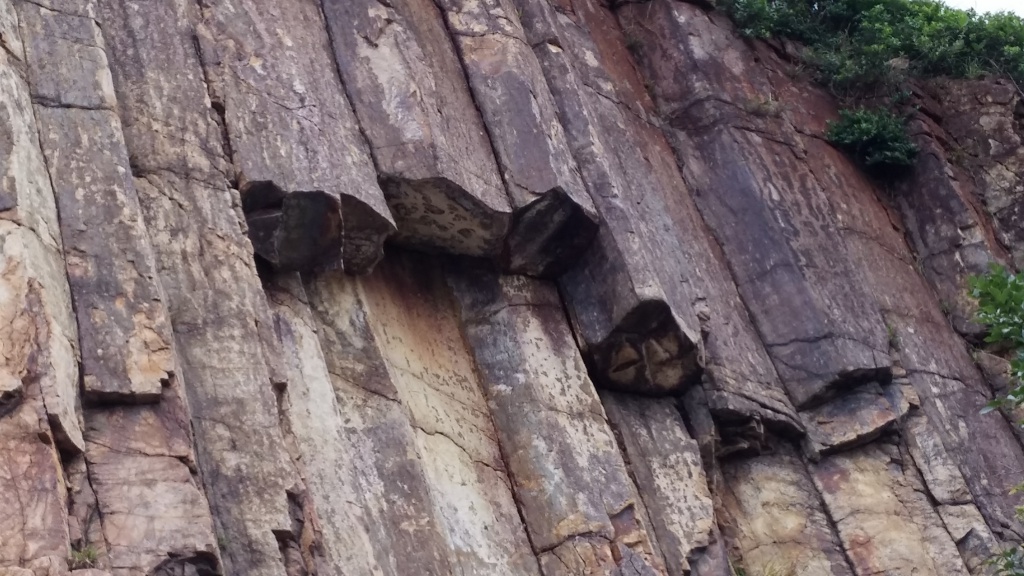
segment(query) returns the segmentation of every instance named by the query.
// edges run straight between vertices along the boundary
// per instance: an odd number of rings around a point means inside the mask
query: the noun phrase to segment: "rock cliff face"
[[[938,81],[917,87],[912,134],[923,151],[911,177],[893,186],[873,182],[821,137],[837,105],[804,77],[784,46],[744,40],[708,5],[672,0],[0,0],[0,576],[483,576],[976,575],[993,552],[1024,539],[1009,489],[1024,480],[1024,440],[1008,415],[978,413],[1007,383],[1005,360],[982,351],[965,280],[995,261],[1024,267],[1024,94],[1002,80]]]

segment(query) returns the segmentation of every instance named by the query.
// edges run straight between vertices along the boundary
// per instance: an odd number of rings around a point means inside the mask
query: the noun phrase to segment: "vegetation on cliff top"
[[[1024,84],[1024,19],[1009,13],[981,14],[949,7],[935,0],[723,0],[724,7],[744,35],[757,38],[784,37],[805,45],[804,59],[814,71],[815,79],[846,103],[868,100],[889,99],[891,110],[895,108],[908,78],[946,76],[968,78],[990,73],[1009,77],[1019,84]],[[831,126],[828,136],[833,143],[851,153],[863,166],[876,173],[908,167],[913,163],[917,150],[906,135],[901,117],[884,108],[866,109],[855,107],[843,113],[842,118]]]

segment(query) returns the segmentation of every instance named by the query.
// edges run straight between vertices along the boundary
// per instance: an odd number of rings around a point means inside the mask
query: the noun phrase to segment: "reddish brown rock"
[[[591,243],[598,228],[598,214],[582,182],[557,115],[557,110],[540,66],[520,25],[516,9],[506,0],[441,0],[439,4],[461,57],[471,89],[490,136],[515,215],[515,219],[503,260],[507,268],[514,273],[555,277],[576,261]]]
[[[244,209],[249,221],[250,233],[256,252],[280,270],[306,269],[342,260],[350,273],[368,272],[382,256],[382,241],[396,229],[374,173],[372,163],[337,74],[321,8],[315,3],[299,3],[286,7],[264,0],[234,0],[214,3],[202,2],[198,34],[201,54],[215,108],[220,109]]]
[[[457,55],[438,7],[428,0],[416,0],[394,4],[372,0],[332,0],[324,3],[324,12],[331,32],[336,61],[362,128],[369,141],[384,193],[399,228],[394,240],[411,247],[487,257],[499,256],[511,223],[512,211],[495,161],[488,135],[476,108]]]
[[[755,63],[751,48],[740,41],[719,14],[707,14],[698,6],[675,1],[623,5],[617,12],[624,30],[635,35],[643,74],[650,83],[658,111],[668,122],[668,135],[680,159],[684,175],[703,216],[725,254],[741,294],[795,406],[808,408],[853,385],[888,377],[891,361],[887,353],[885,326],[844,245],[835,243],[840,231],[826,191],[808,167],[808,155],[785,116],[753,113],[751,103],[775,99],[774,79]]]

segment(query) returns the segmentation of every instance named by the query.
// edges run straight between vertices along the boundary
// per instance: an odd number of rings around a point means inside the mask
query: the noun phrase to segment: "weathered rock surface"
[[[443,0],[438,3],[444,14],[449,31],[459,51],[471,89],[490,136],[515,215],[515,219],[503,260],[508,269],[515,273],[544,276],[558,276],[588,248],[598,228],[598,214],[581,178],[557,115],[556,107],[540,66],[520,23],[517,10],[506,0]]]
[[[143,224],[118,117],[114,111],[115,97],[102,35],[96,20],[22,1],[18,11],[40,143],[56,196],[69,280],[78,321],[84,394],[88,401],[154,402],[159,399],[162,385],[173,376],[173,354],[167,313],[156,277],[153,255]]]
[[[382,256],[382,242],[396,228],[374,174],[368,151],[338,77],[321,8],[315,2],[296,2],[286,5],[260,0],[239,0],[230,2],[202,2],[198,34],[200,50],[214,106],[220,111],[237,181],[256,253],[281,270],[302,270],[343,260],[346,269],[354,273],[369,271]]]
[[[921,86],[915,135],[925,152],[903,190],[884,191],[820,136],[838,107],[826,93],[801,79],[785,46],[742,39],[712,7],[673,0],[406,0],[398,1],[0,0],[0,573],[21,576],[576,576],[983,574],[992,554],[1024,539],[1010,488],[1024,480],[1024,434],[1012,424],[1019,414],[979,414],[984,403],[1011,386],[1003,349],[971,350],[983,334],[963,286],[991,260],[1019,264],[1020,96],[995,78]]]
[[[335,56],[348,93],[370,145],[386,199],[398,226],[395,241],[417,248],[477,256],[499,256],[511,224],[512,212],[484,124],[478,113],[442,15],[432,1],[420,0],[392,4],[375,0],[329,0],[323,6],[332,38]]]
[[[555,576],[585,573],[607,574],[622,569],[624,562],[640,573],[656,573],[661,560],[655,556],[648,530],[641,522],[642,505],[612,433],[563,314],[556,290],[552,285],[515,276],[499,277],[496,273],[472,269],[452,271],[449,278],[461,307],[463,330],[473,351],[519,507],[544,575]],[[565,561],[565,556],[578,556],[579,566]]]
[[[667,134],[683,164],[683,172],[703,216],[725,254],[738,287],[793,403],[799,408],[810,407],[847,388],[869,380],[886,378],[891,362],[887,352],[884,324],[844,246],[834,243],[839,231],[825,188],[816,181],[796,131],[786,118],[743,113],[750,103],[775,99],[778,79],[754,63],[752,51],[726,32],[727,21],[694,5],[671,1],[624,5],[618,13],[624,29],[636,35],[644,74],[651,85],[658,112],[668,121]]]

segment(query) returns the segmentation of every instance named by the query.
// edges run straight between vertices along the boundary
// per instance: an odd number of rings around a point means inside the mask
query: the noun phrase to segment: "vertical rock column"
[[[443,534],[453,573],[480,576],[515,576],[537,574],[537,564],[521,521],[499,445],[498,436],[473,363],[472,351],[463,339],[458,320],[458,310],[445,283],[439,261],[408,252],[384,263],[378,273],[360,282],[361,294],[367,308],[367,315],[383,357],[389,378],[414,430],[414,443],[431,496],[433,514]]]
[[[557,116],[557,110],[539,64],[524,34],[515,9],[504,0],[441,0],[438,4],[443,10],[450,33],[458,49],[477,105],[487,128],[516,215],[503,260],[510,272],[555,277],[576,261],[590,245],[598,229],[598,214],[582,182]]]
[[[434,513],[430,487],[415,444],[415,432],[390,376],[357,281],[335,272],[307,278],[306,290],[335,400],[340,445],[335,453],[316,445],[323,466],[330,466],[334,456],[350,459],[357,483],[353,489],[360,497],[348,499],[346,490],[334,495],[321,494],[329,500],[319,503],[327,547],[350,534],[358,535],[360,515],[364,515],[374,554],[372,561],[356,559],[345,568],[356,574],[381,574],[389,576],[405,576],[414,567],[423,574],[446,576],[454,573],[447,543]],[[293,415],[301,417],[303,396],[299,388],[291,391]],[[295,429],[301,444],[304,437],[318,440],[296,424]],[[279,327],[284,333],[291,329],[297,338],[301,337],[292,321]],[[309,374],[303,380],[312,396],[316,381]],[[316,465],[310,465],[310,479],[316,489]],[[324,410],[325,399],[318,399],[317,411]],[[274,302],[288,302],[273,294]],[[326,517],[334,511],[334,519]],[[342,461],[341,474],[346,470]],[[342,523],[351,518],[352,524]]]
[[[512,220],[512,211],[481,116],[475,106],[458,57],[440,12],[431,0],[414,0],[395,4],[373,0],[330,0],[323,2],[326,19],[331,32],[335,58],[361,126],[368,139],[387,201],[399,228],[394,241],[416,248],[442,251],[473,256],[495,257],[500,254]]]
[[[633,39],[642,71],[652,89],[658,112],[667,121],[666,132],[676,151],[684,175],[703,216],[722,249],[745,302],[792,401],[798,409],[810,408],[862,383],[891,378],[885,324],[842,243],[835,243],[840,232],[826,191],[815,180],[807,165],[810,158],[784,115],[754,114],[755,104],[774,99],[777,79],[755,64],[751,49],[737,38],[722,15],[685,2],[668,0],[619,6],[616,13],[627,36]]]
[[[200,0],[199,45],[214,107],[220,112],[234,166],[232,178],[237,180],[256,253],[281,270],[302,270],[343,261],[350,274],[368,272],[382,256],[382,243],[396,228],[376,178],[368,151],[339,79],[320,3],[307,1],[235,0],[211,2]]]
[[[590,381],[563,314],[556,290],[549,284],[521,277],[503,276],[474,269],[452,270],[448,275],[461,306],[463,329],[474,353],[519,506],[544,576],[568,576],[574,574],[664,574],[663,562],[648,527],[642,521],[645,511],[624,463],[594,387]]]
[[[190,22],[198,9],[189,2],[145,2],[102,0],[100,12],[110,51],[120,113],[132,162],[132,173],[155,251],[162,283],[166,289],[183,380],[191,406],[198,466],[216,528],[225,574],[275,575],[302,573],[306,559],[297,558],[297,546],[309,527],[305,525],[302,507],[305,491],[289,458],[281,428],[272,376],[261,332],[269,329],[267,305],[256,273],[237,194],[229,186],[229,169],[222,132],[211,105]]]
[[[19,19],[42,148],[56,197],[72,299],[76,309],[81,349],[85,420],[85,461],[69,460],[69,477],[75,482],[71,500],[76,517],[71,536],[76,547],[97,554],[99,564],[118,574],[143,574],[177,563],[216,569],[216,552],[208,506],[189,469],[193,460],[188,418],[176,370],[169,320],[131,174],[104,44],[93,3],[56,3],[49,7],[27,2],[19,3]]]
[[[570,10],[558,10],[544,1],[517,0],[524,26],[551,87],[574,154],[604,222],[597,245],[561,282],[576,328],[603,385],[630,392],[678,393],[699,374],[697,360],[704,359],[707,393],[715,414],[734,421],[754,417],[780,429],[799,430],[795,413],[698,212],[675,163],[675,156],[662,134],[643,84],[631,62],[626,38],[610,10],[591,0],[573,2]],[[675,342],[659,333],[665,323],[676,328]]]
[[[0,0],[0,351],[0,571],[7,567],[36,567],[66,560],[69,542],[67,492],[60,457],[80,454],[84,447],[78,405],[78,368],[76,328],[61,249],[61,239],[53,191],[38,142],[38,133],[25,72],[24,48],[14,3]]]

